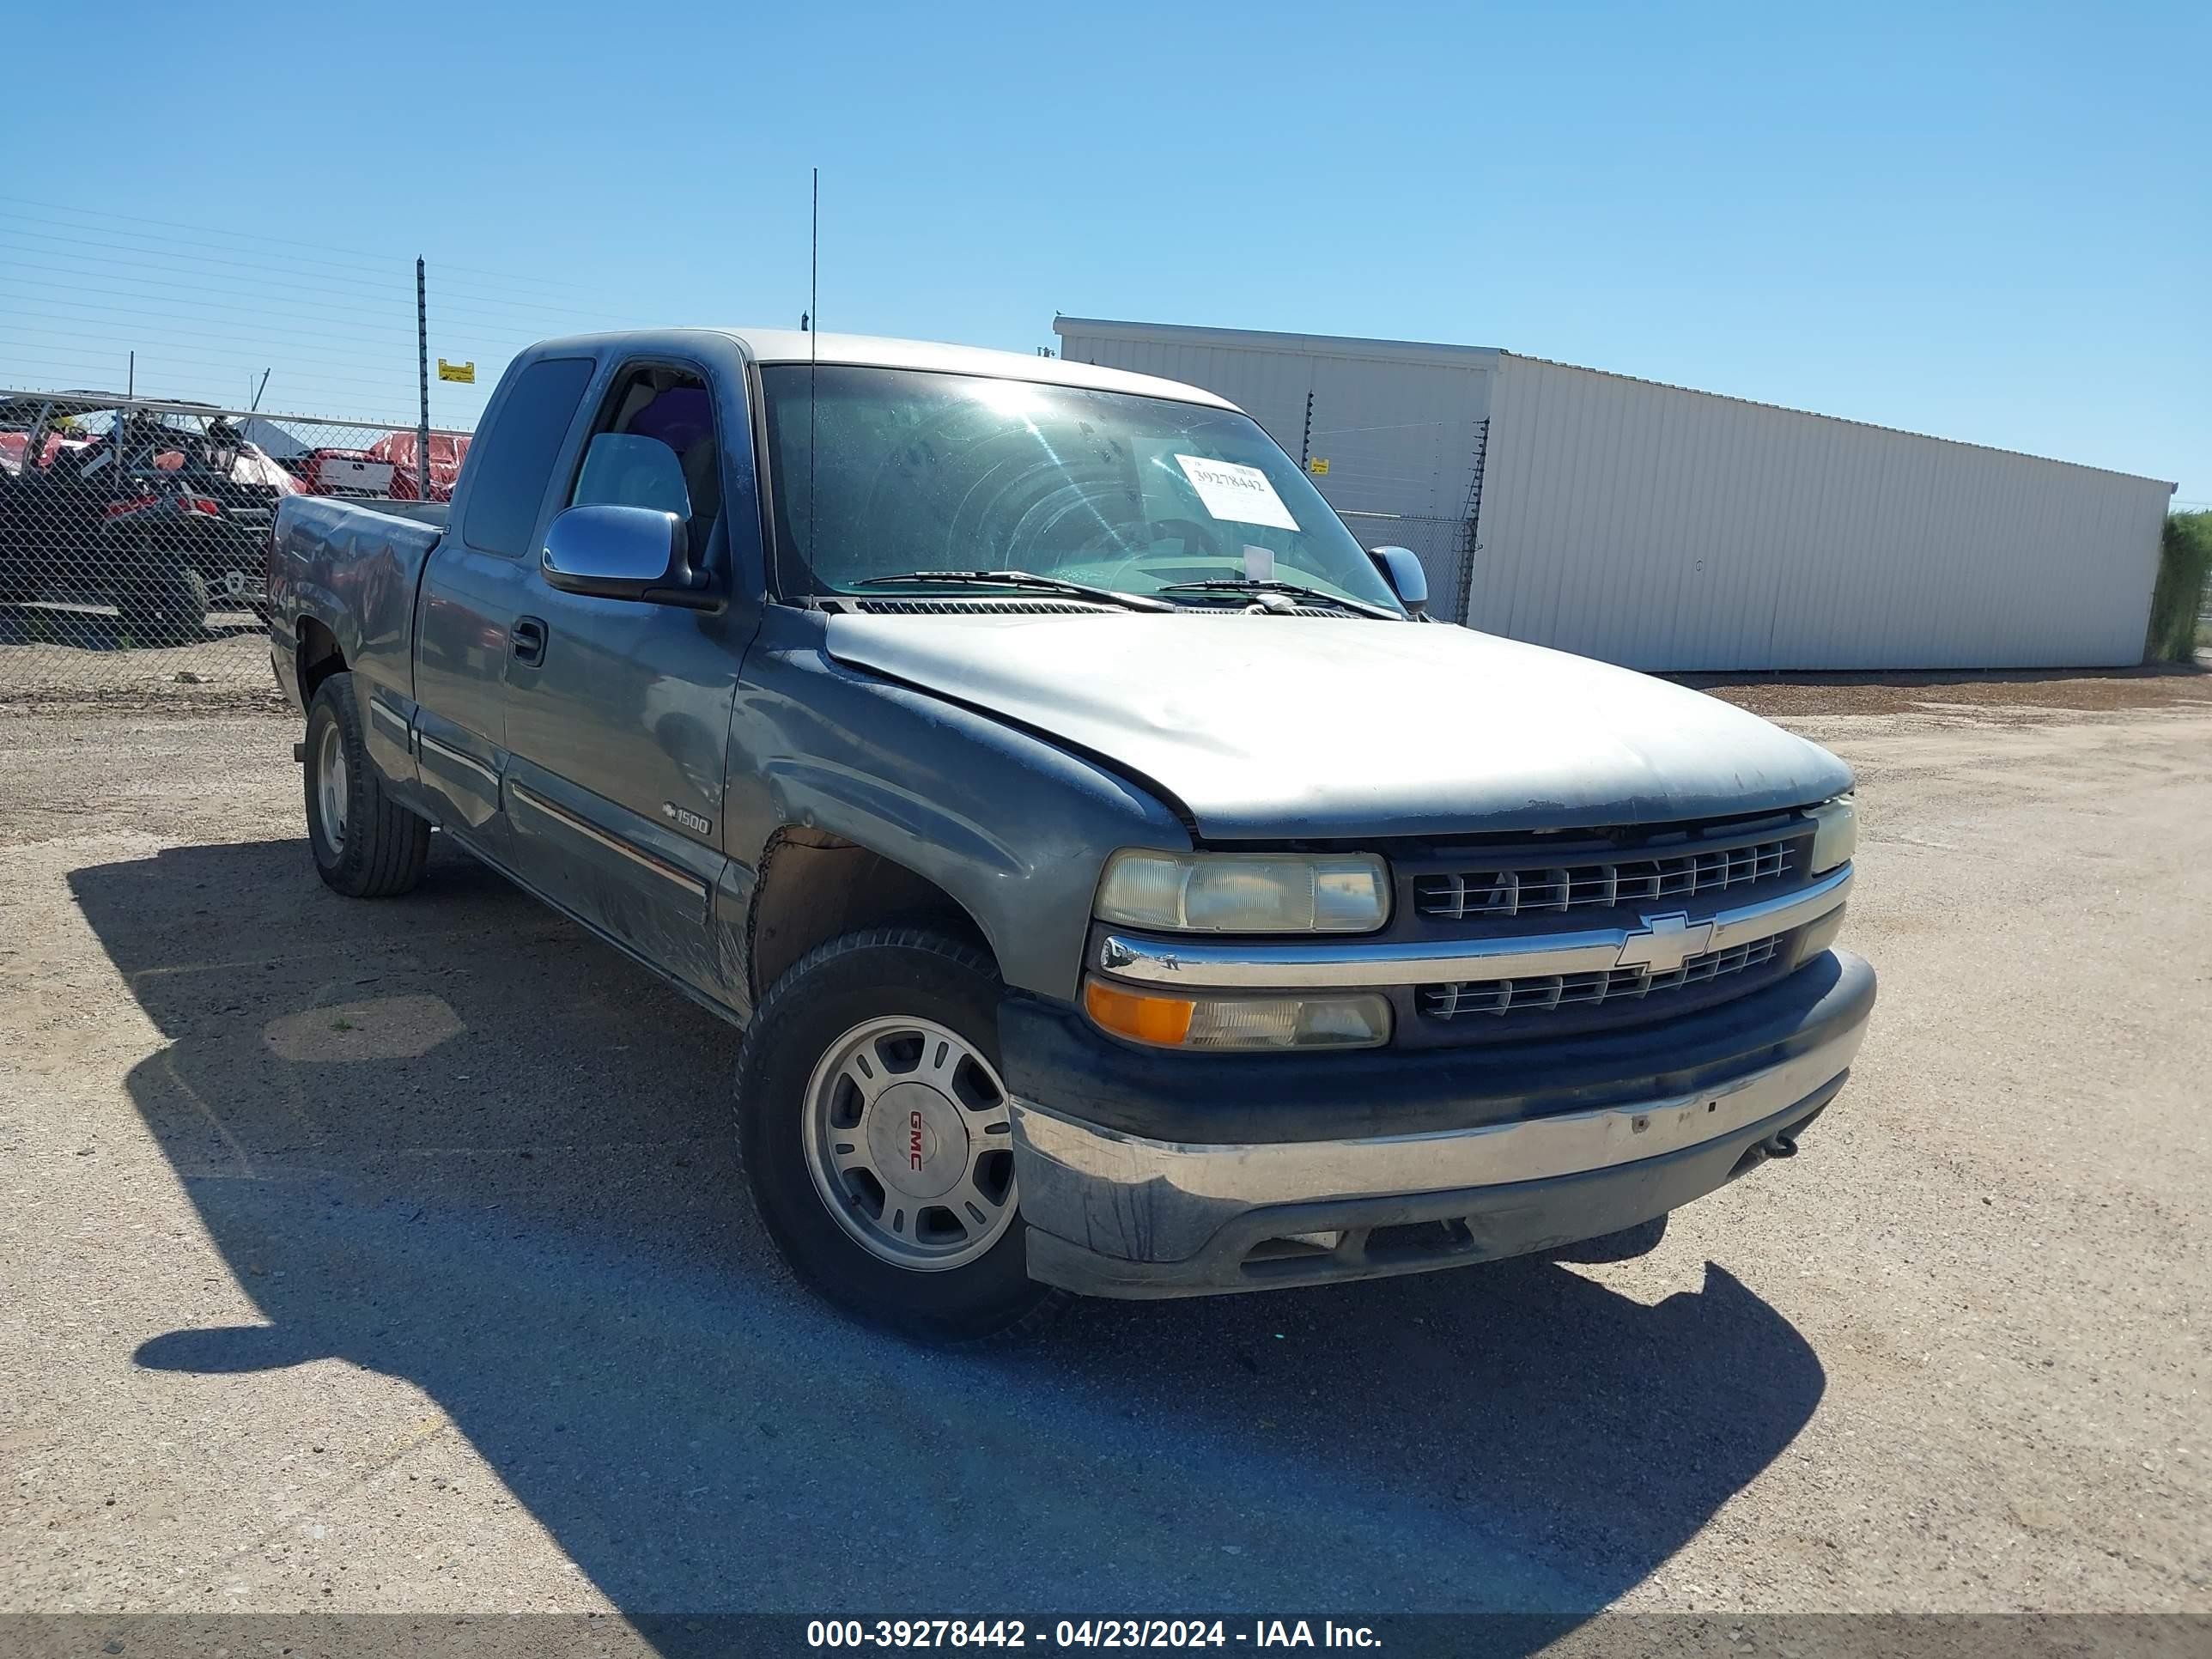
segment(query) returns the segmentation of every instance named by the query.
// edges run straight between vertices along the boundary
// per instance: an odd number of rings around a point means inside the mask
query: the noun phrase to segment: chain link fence
[[[1439,621],[1466,622],[1461,611],[1468,562],[1473,553],[1474,523],[1469,520],[1341,510],[1338,513],[1363,546],[1395,545],[1408,548],[1418,558],[1428,580],[1431,614]]]
[[[265,641],[266,552],[277,502],[297,493],[401,500],[447,499],[470,440],[466,432],[433,431],[426,479],[416,432],[374,422],[81,393],[0,391],[0,700],[40,701],[149,696],[256,696],[274,692]]]
[[[1455,415],[1431,420],[1368,419],[1357,416],[1398,414],[1398,410],[1336,408],[1317,391],[1306,396],[1304,426],[1291,451],[1363,546],[1400,545],[1414,552],[1428,578],[1430,616],[1441,622],[1466,623],[1487,449],[1488,420]]]

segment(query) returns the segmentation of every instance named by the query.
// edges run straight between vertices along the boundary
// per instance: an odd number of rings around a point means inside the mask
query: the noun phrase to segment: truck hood
[[[997,714],[1104,759],[1186,811],[1207,840],[1323,839],[1658,823],[1751,812],[1814,803],[1850,787],[1850,770],[1827,750],[1704,694],[1615,666],[1460,628],[1292,616],[1193,613],[1182,615],[830,616],[825,645],[832,658]]]

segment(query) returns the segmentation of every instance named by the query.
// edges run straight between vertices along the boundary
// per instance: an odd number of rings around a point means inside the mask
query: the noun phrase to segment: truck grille
[[[1647,967],[1626,967],[1565,975],[1547,975],[1424,986],[1418,993],[1421,1012],[1429,1018],[1448,1020],[1470,1015],[1517,1015],[1640,999],[1763,966],[1774,959],[1782,941],[1778,936],[1687,958],[1679,969],[1656,975]]]
[[[1415,882],[1415,902],[1422,915],[1440,920],[1506,919],[1527,915],[1609,908],[1705,894],[1784,876],[1790,868],[1797,838],[1784,837],[1674,854],[1551,866],[1486,868],[1420,875]]]

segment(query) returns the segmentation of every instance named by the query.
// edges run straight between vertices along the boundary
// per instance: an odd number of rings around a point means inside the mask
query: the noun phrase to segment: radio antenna
[[[819,166],[812,168],[812,203],[810,256],[810,306],[807,322],[810,346],[809,417],[809,483],[805,562],[810,571],[812,567],[812,545],[816,527],[816,502],[815,484],[817,468],[816,388],[818,353],[818,270]]]

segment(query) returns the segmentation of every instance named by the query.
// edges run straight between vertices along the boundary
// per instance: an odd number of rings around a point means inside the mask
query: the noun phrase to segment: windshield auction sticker
[[[1210,514],[1215,519],[1296,531],[1299,527],[1264,472],[1255,467],[1178,453],[1175,458]]]

